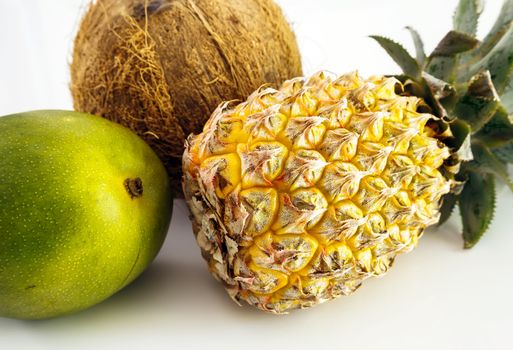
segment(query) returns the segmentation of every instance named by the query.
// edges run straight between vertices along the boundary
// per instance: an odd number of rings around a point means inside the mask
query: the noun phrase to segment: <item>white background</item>
[[[397,260],[394,268],[382,279],[369,280],[354,295],[285,316],[274,316],[249,308],[236,306],[208,273],[192,234],[184,201],[176,201],[172,224],[167,241],[157,260],[143,276],[130,286],[105,302],[79,314],[47,321],[27,322],[0,318],[0,349],[197,349],[479,349],[511,349],[511,333],[513,328],[513,236],[511,221],[513,198],[502,185],[495,220],[488,233],[473,250],[464,252],[459,234],[460,226],[456,216],[442,228],[431,230],[423,237],[417,250]],[[363,75],[399,72],[394,64],[366,35],[379,33],[398,39],[412,49],[405,25],[412,25],[421,31],[429,51],[451,26],[451,16],[457,0],[414,1],[410,0],[279,0],[296,32],[303,56],[305,74],[322,69],[340,73],[358,69]],[[71,108],[68,73],[73,37],[87,0],[0,0],[0,115],[32,109]],[[483,17],[480,34],[490,27],[500,8],[500,0],[489,0]]]

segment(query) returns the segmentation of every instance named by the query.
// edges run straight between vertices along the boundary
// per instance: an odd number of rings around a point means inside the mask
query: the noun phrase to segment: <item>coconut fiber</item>
[[[279,85],[283,80],[302,75],[300,57],[294,35],[280,8],[271,0],[97,0],[90,5],[83,19],[75,42],[71,72],[71,89],[76,110],[96,114],[130,127],[146,140],[165,164],[177,195],[181,195],[181,159],[185,139],[191,133],[198,133],[212,112],[222,101],[244,99],[254,90],[263,84]]]

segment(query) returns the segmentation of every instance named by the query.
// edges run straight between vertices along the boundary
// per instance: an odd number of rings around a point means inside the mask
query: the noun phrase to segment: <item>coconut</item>
[[[71,90],[76,110],[100,115],[129,127],[143,137],[156,152],[165,164],[177,194],[181,195],[181,160],[187,135],[201,132],[205,121],[222,101],[243,99],[262,84],[277,86],[286,79],[302,75],[300,55],[294,35],[279,6],[270,0],[98,0],[90,5],[81,23],[75,42],[71,72]]]

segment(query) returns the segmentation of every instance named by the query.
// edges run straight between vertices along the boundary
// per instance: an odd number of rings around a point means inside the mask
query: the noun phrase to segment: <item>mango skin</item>
[[[172,208],[172,198],[167,174],[160,160],[145,142],[129,130],[119,125],[99,117],[69,111],[35,111],[0,117],[0,316],[23,319],[43,319],[76,312],[101,302],[134,280],[155,258],[163,243],[170,223]],[[132,198],[124,180],[137,178],[142,181],[142,195]]]

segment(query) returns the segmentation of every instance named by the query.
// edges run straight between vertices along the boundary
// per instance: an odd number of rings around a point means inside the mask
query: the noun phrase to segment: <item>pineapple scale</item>
[[[436,139],[426,123],[435,116],[417,111],[424,101],[414,96],[401,96],[396,91],[401,85],[396,79],[379,76],[363,79],[356,72],[337,77],[321,72],[307,79],[299,78],[285,82],[280,89],[262,88],[253,93],[246,101],[234,107],[224,103],[215,111],[200,134],[189,138],[183,160],[184,190],[192,216],[194,230],[199,245],[213,275],[223,282],[230,295],[237,301],[244,301],[270,312],[283,313],[296,308],[306,308],[337,297],[351,294],[367,277],[384,275],[397,255],[412,250],[425,229],[438,221],[441,197],[450,191],[450,183],[438,169],[449,156],[449,149]]]

